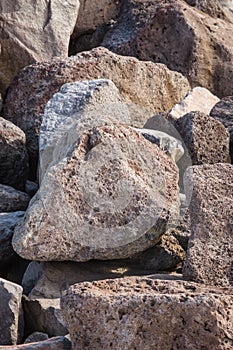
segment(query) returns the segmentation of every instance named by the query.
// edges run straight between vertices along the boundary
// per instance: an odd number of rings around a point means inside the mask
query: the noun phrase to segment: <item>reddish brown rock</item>
[[[188,250],[183,272],[185,278],[202,283],[210,285],[233,286],[233,245],[232,241],[233,231],[233,166],[229,164],[224,164],[220,163],[212,165],[195,166],[188,169],[186,176],[186,188],[188,195],[191,199],[190,207],[191,225],[191,237],[189,241]]]
[[[4,113],[4,117],[13,122],[26,132],[27,140],[27,145],[31,159],[31,164],[36,170],[38,154],[38,134],[42,119],[44,108],[47,102],[60,88],[64,83],[84,80],[88,80],[100,78],[106,78],[112,80],[120,92],[125,101],[129,103],[133,111],[135,122],[133,126],[142,127],[148,117],[154,113],[151,111],[166,111],[172,108],[175,104],[181,100],[190,89],[190,87],[186,79],[179,73],[170,71],[166,66],[149,62],[141,62],[134,58],[118,56],[104,48],[98,48],[88,52],[84,52],[69,58],[57,58],[50,61],[32,65],[22,70],[16,77],[9,89],[5,100]]]
[[[222,99],[213,107],[209,115],[218,120],[223,124],[230,134],[230,152],[232,161],[233,163],[233,96],[229,96]]]
[[[0,117],[0,177],[0,183],[11,186],[17,189],[22,190],[24,189],[27,178],[28,172],[28,157],[26,148],[25,144],[26,140],[24,132],[11,122]]]
[[[141,135],[129,127],[118,124],[110,126],[97,127],[83,133],[79,141],[71,147],[67,147],[67,156],[49,169],[44,176],[39,190],[32,200],[23,220],[16,228],[12,243],[15,250],[20,256],[26,259],[47,261],[52,260],[60,261],[64,260],[85,261],[92,259],[98,259],[105,260],[126,258],[155,245],[165,231],[170,221],[176,218],[179,207],[178,192],[178,170],[175,163],[156,145],[150,143]]]
[[[73,285],[63,294],[62,303],[63,313],[70,333],[73,350],[85,349],[89,350],[112,349],[124,349],[144,350],[156,349],[173,350],[188,349],[192,350],[203,349],[210,350],[214,349],[223,350],[232,350],[233,306],[232,288],[226,289],[202,287],[195,283],[180,281],[162,281],[143,278],[126,278],[124,279],[100,281],[91,283],[87,282]]]
[[[229,162],[229,133],[219,121],[203,113],[199,112],[191,112],[176,120],[174,125],[179,133],[189,152],[193,165],[204,164],[208,164]]]
[[[141,60],[149,60],[166,64],[169,68],[180,72],[188,78],[192,87],[199,86],[203,86],[219,97],[228,95],[232,95],[232,86],[233,72],[232,68],[233,58],[233,39],[232,35],[233,27],[233,23],[217,18],[212,17],[206,13],[197,9],[180,0],[153,1],[147,0],[128,0],[123,3],[121,13],[119,18],[105,36],[102,45],[119,54],[134,56]]]

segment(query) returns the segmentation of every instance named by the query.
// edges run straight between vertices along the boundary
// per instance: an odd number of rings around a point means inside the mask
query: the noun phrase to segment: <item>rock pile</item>
[[[40,349],[77,350],[184,349],[229,350],[233,348],[233,164],[233,127],[232,52],[233,7],[229,1],[170,0],[158,1],[137,0],[105,1],[79,0],[38,2],[21,0],[11,2],[2,0],[0,4],[0,161],[0,350]]]

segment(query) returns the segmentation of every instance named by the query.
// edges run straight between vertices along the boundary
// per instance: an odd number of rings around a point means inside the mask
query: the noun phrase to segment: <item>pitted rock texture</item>
[[[210,91],[205,88],[201,87],[196,87],[190,91],[185,97],[182,101],[175,105],[169,112],[169,114],[173,116],[175,118],[179,118],[186,114],[194,111],[198,111],[209,115],[210,112],[214,105],[219,102],[219,98],[211,93]]]
[[[229,286],[233,286],[233,245],[232,241],[233,229],[233,166],[229,164],[220,164],[197,166],[189,168],[186,174],[186,188],[188,196],[191,198],[190,206],[191,228],[191,237],[189,241],[188,250],[183,272],[185,278],[209,285]]]
[[[27,178],[28,172],[28,156],[26,148],[26,140],[24,132],[21,130],[11,122],[0,117],[0,161],[1,165],[0,170],[0,183],[14,187],[17,189],[22,190],[24,189]]]
[[[40,130],[39,143],[40,159],[40,180],[42,179],[48,167],[55,164],[65,156],[68,150],[78,139],[84,131],[93,127],[105,125],[120,122],[118,123],[130,124],[130,114],[126,104],[123,101],[118,90],[110,80],[99,79],[74,83],[69,83],[62,86],[61,90],[52,97],[48,102],[45,108],[44,114]]]
[[[233,9],[233,5],[231,0],[185,0],[186,3],[192,6],[194,6],[198,9],[217,19],[220,19],[228,21],[232,23],[233,23],[233,15],[232,13]]]
[[[179,133],[189,152],[193,165],[204,164],[209,164],[229,162],[230,158],[229,153],[229,133],[224,127],[221,122],[203,113],[199,112],[191,112],[176,120],[174,125]]]
[[[214,106],[210,113],[211,116],[216,119],[220,121],[226,128],[229,132],[230,134],[230,151],[232,162],[233,164],[233,96],[229,96],[222,99]]]
[[[30,200],[30,196],[26,193],[21,191],[19,191],[9,186],[5,185],[0,185],[0,213],[4,212],[8,212],[23,211],[27,209]]]
[[[49,169],[43,179],[40,189],[32,201],[23,221],[16,227],[13,239],[13,247],[18,254],[26,259],[37,260],[62,260],[85,261],[92,259],[116,259],[129,257],[154,245],[165,231],[169,221],[176,217],[179,208],[178,191],[178,170],[174,162],[160,149],[146,140],[140,135],[129,127],[115,124],[111,126],[97,127],[83,134],[79,143],[75,144],[63,160]]]
[[[12,238],[14,231],[15,226],[18,224],[19,220],[23,218],[24,212],[22,211],[16,211],[18,212],[6,213],[0,213],[0,262],[5,261],[9,259],[14,255],[14,251],[11,244]]]
[[[232,37],[233,23],[218,18],[212,17],[180,0],[151,1],[149,0],[128,0],[123,3],[121,13],[118,19],[111,29],[107,32],[101,45],[121,55],[129,55],[134,56],[141,60],[149,60],[166,64],[171,69],[180,72],[188,78],[192,87],[199,86],[203,86],[219,97],[232,95],[232,85],[233,73],[232,69],[233,57],[233,41]]]
[[[20,68],[37,61],[47,60],[55,56],[59,56],[68,55],[68,48],[70,36],[74,28],[78,14],[79,4],[79,0],[69,0],[65,2],[60,0],[47,1],[41,0],[34,1],[30,0],[26,2],[21,0],[16,0],[12,1],[2,0],[0,6],[0,28],[1,32],[0,39],[0,92],[4,93],[6,89]]]
[[[1,314],[0,321],[0,345],[12,345],[16,344],[18,340],[20,341],[21,339],[18,339],[18,335],[19,317],[21,311],[21,307],[22,287],[16,284],[0,278],[0,316]]]
[[[32,167],[36,168],[38,156],[38,135],[46,103],[60,88],[65,83],[86,80],[104,78],[112,80],[120,92],[124,100],[129,103],[131,108],[135,107],[132,112],[134,115],[134,121],[133,126],[138,127],[142,127],[148,117],[159,111],[168,111],[178,102],[183,99],[186,93],[190,90],[190,86],[187,80],[180,73],[170,71],[165,65],[148,62],[141,62],[134,58],[120,56],[113,53],[104,48],[97,48],[88,52],[84,52],[69,58],[55,58],[48,62],[38,63],[21,70],[14,80],[10,87],[6,96],[4,109],[3,113],[5,118],[13,122],[26,132],[27,140],[27,146],[29,151]]]
[[[194,350],[202,348],[208,350],[216,349],[221,350],[231,350],[233,343],[231,335],[232,331],[233,307],[232,288],[226,289],[202,287],[197,284],[180,281],[163,281],[141,278],[130,278],[126,279],[110,280],[77,284],[71,286],[62,296],[62,309],[70,334],[74,350],[83,349],[97,350],[104,349],[128,350],[155,349],[173,350],[187,349]]]

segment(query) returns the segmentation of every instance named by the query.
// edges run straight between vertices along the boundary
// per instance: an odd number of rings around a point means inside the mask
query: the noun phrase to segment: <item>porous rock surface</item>
[[[26,2],[21,0],[16,0],[12,1],[2,0],[0,6],[0,29],[1,33],[0,38],[0,92],[4,93],[9,84],[20,68],[37,61],[47,60],[55,56],[59,56],[68,55],[69,38],[74,28],[78,14],[79,4],[79,0],[69,0],[65,2],[60,0],[47,1],[41,0],[34,1],[30,0]]]
[[[229,153],[229,133],[224,127],[221,122],[201,112],[192,112],[187,114],[176,120],[174,124],[189,152],[193,165],[201,164],[205,164],[222,163],[229,162],[230,158]]]
[[[169,112],[169,114],[173,116],[175,118],[179,118],[184,115],[191,112],[196,111],[198,111],[207,114],[208,116],[210,112],[214,105],[219,102],[219,98],[211,93],[208,89],[201,87],[195,87],[195,88],[188,92],[188,93],[183,100],[174,106]]]
[[[20,71],[15,78],[8,91],[5,100],[3,112],[3,116],[14,123],[26,132],[27,140],[27,145],[32,165],[36,166],[38,157],[38,135],[43,115],[45,105],[52,96],[57,92],[64,83],[86,80],[104,78],[112,80],[118,89],[124,100],[130,104],[131,108],[136,105],[132,112],[135,119],[133,126],[138,127],[142,127],[148,117],[156,112],[169,110],[178,102],[183,99],[186,93],[191,89],[187,79],[180,74],[169,70],[165,65],[148,62],[140,62],[136,58],[119,56],[111,52],[105,48],[97,48],[87,52],[83,52],[75,56],[67,58],[55,58],[49,61],[35,64],[27,67]],[[141,108],[144,112],[139,112]],[[26,99],[27,103],[23,103]]]
[[[64,157],[73,143],[77,141],[84,131],[97,126],[101,126],[118,122],[125,124],[130,124],[130,114],[127,105],[123,101],[116,86],[110,80],[104,79],[92,80],[66,84],[61,87],[60,91],[51,98],[46,105],[40,130],[39,144],[40,160],[40,180],[42,179],[48,167],[56,163]]]
[[[224,164],[220,163],[212,165],[195,166],[188,169],[186,175],[186,188],[187,194],[191,199],[190,205],[191,227],[191,236],[189,242],[187,255],[183,270],[183,274],[185,278],[212,286],[233,286],[233,263],[232,259],[233,255],[233,246],[232,242],[233,228],[233,166],[229,164]]]
[[[19,317],[21,310],[21,303],[22,291],[23,291],[22,287],[16,284],[0,278],[0,316],[1,314],[0,321],[0,345],[7,345],[16,344],[18,340],[20,341],[21,339],[18,339],[18,335]]]
[[[143,278],[130,278],[125,279],[98,281],[92,283],[88,282],[72,285],[62,296],[62,309],[70,334],[74,350],[83,349],[99,350],[103,348],[107,350],[111,349],[122,350],[134,349],[139,350],[159,349],[170,350],[190,349],[194,350],[203,348],[207,349],[230,350],[233,344],[231,335],[232,333],[233,307],[232,288],[222,289],[203,287],[191,282],[177,281],[162,281]]]
[[[229,97],[225,97],[218,102],[212,109],[210,113],[210,116],[220,121],[225,127],[228,131],[230,135],[230,152],[232,161],[233,163],[233,96],[227,96]]]
[[[30,196],[27,193],[20,191],[17,190],[12,187],[5,185],[1,185],[0,183],[0,212],[8,212],[23,211],[27,209],[30,200]]]
[[[176,216],[179,205],[178,200],[178,174],[176,164],[160,149],[146,140],[131,128],[116,124],[111,126],[98,127],[84,133],[78,144],[74,144],[67,157],[49,169],[41,184],[40,189],[30,204],[23,221],[16,227],[13,239],[13,247],[19,255],[27,259],[38,260],[62,260],[85,261],[92,259],[109,259],[129,257],[154,245],[166,229],[168,222]]]
[[[1,165],[0,170],[0,183],[12,186],[19,190],[23,190],[27,179],[28,171],[28,157],[26,147],[26,140],[24,132],[11,122],[0,117],[0,161]]]
[[[118,19],[111,29],[107,32],[101,45],[106,47],[112,51],[122,55],[129,55],[134,56],[141,60],[149,60],[166,64],[170,69],[178,71],[188,78],[192,87],[201,86],[206,88],[219,97],[232,95],[232,83],[233,73],[232,69],[233,55],[233,41],[232,37],[233,23],[212,16],[193,7],[181,0],[167,0],[161,1],[139,0],[128,0],[123,3],[121,12]]]

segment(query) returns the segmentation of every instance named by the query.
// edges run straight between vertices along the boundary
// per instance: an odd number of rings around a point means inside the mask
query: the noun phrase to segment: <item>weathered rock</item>
[[[7,345],[16,344],[18,340],[19,320],[21,309],[22,287],[18,285],[5,280],[0,277],[0,316],[0,345]]]
[[[232,268],[233,246],[232,242],[233,226],[232,216],[233,210],[233,166],[229,164],[221,164],[197,166],[188,169],[186,176],[186,188],[188,196],[191,197],[190,209],[191,223],[191,236],[189,243],[187,255],[183,271],[185,278],[193,280],[210,285],[233,286],[233,272]]]
[[[217,19],[221,18],[222,20],[226,20],[231,22],[232,24],[233,22],[233,13],[232,15],[233,6],[232,1],[228,0],[185,0],[185,2],[192,6],[194,6],[200,10]]]
[[[127,105],[123,102],[118,90],[110,80],[99,79],[95,80],[64,84],[59,93],[57,93],[50,99],[45,108],[43,119],[40,130],[39,146],[40,156],[40,180],[42,179],[48,167],[57,163],[66,155],[68,149],[77,141],[84,131],[97,126],[102,126],[108,124],[119,123],[130,124],[130,115]]]
[[[27,209],[30,199],[31,199],[29,195],[21,191],[19,191],[9,186],[0,184],[0,212],[6,212],[23,211]]]
[[[0,41],[0,92],[3,93],[19,69],[33,62],[38,61],[47,60],[55,56],[59,56],[68,55],[68,50],[69,40],[77,19],[79,5],[79,1],[75,0],[70,0],[64,3],[62,0],[48,1],[40,0],[36,2],[32,0],[26,2],[19,0],[12,2],[2,0],[0,7],[0,28],[1,32]],[[14,57],[13,61],[10,57]]]
[[[176,164],[158,147],[150,143],[130,127],[115,124],[111,126],[98,127],[84,133],[78,144],[74,144],[66,157],[56,165],[50,168],[44,177],[40,189],[31,201],[23,222],[16,227],[13,239],[13,246],[16,252],[22,257],[33,260],[62,260],[85,261],[92,259],[116,259],[129,257],[154,245],[165,231],[169,222],[176,215],[179,208],[178,191],[178,174]]]
[[[0,117],[0,161],[1,165],[0,170],[0,183],[12,186],[23,191],[28,173],[28,157],[25,145],[26,141],[24,132],[12,123]]]
[[[122,55],[127,55],[134,56],[141,60],[149,60],[153,62],[160,62],[166,64],[169,68],[180,72],[188,78],[192,87],[199,86],[203,86],[219,97],[232,95],[232,85],[233,73],[232,69],[233,57],[233,40],[232,35],[233,27],[233,23],[217,18],[212,17],[190,6],[183,1],[179,0],[152,1],[148,0],[130,0],[123,2],[120,16],[113,28],[108,31],[101,45],[106,47],[112,51]]]
[[[140,133],[149,141],[158,145],[164,152],[170,156],[173,161],[177,162],[181,159],[184,154],[184,150],[182,146],[182,142],[175,138],[163,132],[157,130],[147,129],[140,129],[134,128],[134,130]]]
[[[11,242],[14,231],[15,226],[18,224],[19,220],[23,218],[24,212],[22,211],[17,211],[19,212],[7,213],[0,213],[0,262],[10,259],[14,254],[14,251]]]
[[[30,283],[29,297],[32,299],[49,299],[60,298],[63,291],[73,284],[88,281],[92,282],[93,281],[108,279],[113,279],[128,276],[146,276],[155,274],[155,268],[145,270],[143,267],[129,259],[125,259],[123,260],[99,261],[91,261],[83,263],[71,262],[49,262],[39,263],[35,261],[30,263],[24,275],[22,283],[24,290],[28,294],[26,289]],[[172,274],[164,273],[165,274],[156,273],[156,278],[181,278],[183,277]],[[34,281],[32,278],[32,271],[35,271],[35,276]],[[40,268],[40,273],[38,274],[39,266]]]
[[[23,288],[23,293],[26,295],[28,295],[34,287],[38,281],[41,277],[43,272],[43,264],[39,262],[35,261],[34,261],[30,263],[29,264],[26,269],[22,279],[21,284]]]
[[[179,118],[186,114],[194,111],[198,111],[209,115],[210,112],[214,105],[218,102],[219,102],[219,98],[211,93],[210,91],[205,88],[201,87],[196,87],[190,91],[185,97],[182,101],[175,105],[169,112],[170,116],[171,114],[173,118]]]
[[[75,54],[82,51],[90,49],[94,47],[99,46],[102,41],[107,30],[117,17],[119,13],[121,1],[117,0],[104,0],[100,1],[86,0],[80,0],[80,5],[79,12],[75,28],[71,38],[70,49],[71,54]]]
[[[60,298],[54,299],[44,299],[37,298],[39,299],[24,296],[23,299],[24,315],[27,326],[27,331],[30,333],[35,331],[46,332],[50,337],[55,336],[62,335],[66,335],[68,332],[65,324],[63,318],[60,306]]]
[[[208,164],[229,162],[229,133],[220,122],[213,118],[203,113],[199,112],[191,112],[176,120],[175,125],[185,144],[188,150],[192,160],[192,165],[204,164]]]
[[[62,303],[62,309],[70,334],[74,350],[83,349],[99,350],[103,348],[107,350],[114,349],[131,349],[140,350],[159,349],[170,350],[187,349],[194,350],[203,348],[208,349],[230,350],[232,346],[232,333],[233,307],[232,288],[222,289],[202,287],[197,284],[180,281],[163,281],[141,278],[127,278],[129,279],[109,280],[77,284],[71,287],[63,294]]]
[[[98,48],[66,59],[58,58],[52,60],[48,62],[38,63],[21,70],[12,83],[7,93],[3,115],[7,119],[12,121],[22,129],[27,134],[27,146],[29,151],[31,162],[31,168],[34,168],[34,177],[37,164],[38,140],[38,134],[43,115],[44,109],[47,102],[60,88],[65,83],[86,80],[105,78],[112,80],[120,92],[124,100],[129,103],[131,109],[135,106],[132,113],[134,113],[134,127],[142,127],[148,117],[159,111],[168,111],[178,102],[183,99],[185,95],[190,89],[187,79],[178,73],[168,70],[166,66],[149,62],[140,62],[134,58],[118,56],[104,48]]]
[[[231,97],[226,97],[220,100],[213,108],[210,113],[210,116],[220,121],[226,128],[230,134],[230,153],[233,164],[233,96],[229,96]]]
[[[71,342],[68,336],[59,336],[58,337],[54,337],[47,340],[33,343],[19,345],[13,346],[0,346],[0,350],[56,350],[71,350]]]
[[[184,173],[187,168],[188,167],[192,165],[192,160],[189,151],[184,142],[184,141],[178,131],[175,124],[176,119],[175,119],[168,113],[159,113],[148,119],[144,127],[146,129],[158,130],[159,131],[164,132],[180,141],[182,143],[182,147],[184,150],[184,154],[178,162],[177,165],[179,169],[179,185],[182,190],[183,188],[183,177]]]
[[[132,259],[139,263],[145,270],[164,271],[169,271],[174,270],[184,261],[185,257],[185,253],[183,249],[180,245],[177,239],[170,234],[166,233],[161,237],[161,241],[153,247],[141,253],[137,256]]]
[[[189,210],[188,208],[185,209],[183,209],[183,211],[181,215],[180,220],[175,228],[171,228],[168,232],[177,239],[180,245],[186,253],[188,245],[188,244],[191,234],[191,226]]]
[[[49,338],[48,334],[41,332],[35,332],[31,334],[25,339],[24,344],[28,343],[37,342],[49,339]]]

